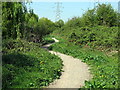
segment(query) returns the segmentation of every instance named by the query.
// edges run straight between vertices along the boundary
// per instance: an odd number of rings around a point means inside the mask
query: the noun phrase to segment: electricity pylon
[[[57,21],[61,19],[61,16],[60,16],[62,12],[61,8],[63,8],[62,5],[62,3],[61,2],[57,2],[55,3],[56,7],[55,5],[56,11],[55,9],[56,16],[55,17],[55,21]]]

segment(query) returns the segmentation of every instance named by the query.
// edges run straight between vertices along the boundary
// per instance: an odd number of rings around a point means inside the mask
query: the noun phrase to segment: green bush
[[[90,89],[94,88],[96,89],[97,88],[118,88],[118,67],[117,56],[115,56],[109,57],[105,55],[106,54],[97,50],[92,49],[88,47],[84,48],[79,47],[78,45],[74,45],[73,43],[64,41],[63,43],[63,41],[52,45],[52,50],[56,51],[69,55],[73,56],[73,57],[81,59],[83,63],[84,62],[86,63],[90,66],[90,70],[92,74],[93,78],[89,81],[85,81],[85,86],[82,88],[92,88]]]
[[[7,45],[9,45],[9,41],[10,42],[14,47],[10,49],[4,45],[3,48],[7,48],[2,50],[5,52],[4,54],[3,52],[3,85],[2,83],[3,89],[10,88],[40,88],[46,86],[55,79],[60,77],[62,70],[62,62],[60,58],[56,56],[51,54],[45,50],[41,48],[39,44],[34,44],[36,43],[29,42],[22,40],[16,40],[10,41],[8,39],[8,43],[6,42],[2,44]],[[6,52],[5,51],[3,50],[6,50]]]
[[[96,48],[100,46],[105,49],[109,48],[113,49],[117,49],[118,47],[118,27],[109,27],[101,26],[97,26],[95,27],[81,27],[81,28],[79,27],[75,28],[71,27],[70,29],[65,28],[65,30],[60,32],[60,35],[61,37],[64,36],[64,38],[68,40],[70,42],[72,42],[76,44],[81,46],[85,46],[85,45],[89,46],[93,48]],[[55,32],[58,33],[59,33],[59,31]]]
[[[48,34],[47,36],[43,37],[43,40],[42,45],[49,44],[50,43],[54,43],[55,42],[52,38],[52,36],[51,38]]]

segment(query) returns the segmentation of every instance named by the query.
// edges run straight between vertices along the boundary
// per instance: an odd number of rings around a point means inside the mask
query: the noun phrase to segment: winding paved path
[[[65,72],[62,72],[62,76],[61,74],[60,79],[55,80],[54,82],[50,84],[47,88],[79,88],[83,86],[84,86],[85,79],[86,80],[90,80],[92,76],[91,75],[89,71],[89,67],[85,63],[81,62],[81,60],[74,58],[71,56],[66,55],[58,52],[50,51],[49,52],[58,56],[63,60],[63,65],[64,63],[63,70]],[[54,38],[52,38],[56,41],[54,42],[60,42]],[[48,47],[52,44],[49,44],[44,47]]]

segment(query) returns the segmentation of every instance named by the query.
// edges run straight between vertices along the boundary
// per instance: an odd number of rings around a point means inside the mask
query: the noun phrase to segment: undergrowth
[[[45,50],[41,48],[39,44],[31,43],[33,42],[28,42],[24,40],[19,40],[7,39],[9,40],[4,40],[3,45],[3,76],[3,80],[2,78],[3,84],[2,83],[3,89],[12,88],[40,88],[46,86],[55,79],[59,78],[61,74],[62,64],[62,62],[60,58],[56,56],[51,54]]]
[[[65,40],[63,40],[58,43],[54,44],[49,48],[55,51],[57,51],[65,54],[70,55],[74,57],[83,60],[81,61],[86,63],[90,66],[90,70],[93,77],[90,81],[85,81],[85,86],[82,88],[118,88],[118,62],[117,53],[110,57],[104,54],[106,53],[99,51],[98,50],[87,47],[82,47],[81,49],[81,46],[76,45],[73,43],[69,42]]]
[[[49,44],[50,43],[54,43],[55,42],[52,38],[52,36],[48,35],[43,37],[42,45]]]

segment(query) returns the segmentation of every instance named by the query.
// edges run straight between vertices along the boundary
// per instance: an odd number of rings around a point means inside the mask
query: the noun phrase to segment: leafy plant
[[[52,50],[56,51],[69,55],[73,56],[73,57],[81,59],[82,61],[86,63],[90,66],[90,70],[93,77],[90,81],[85,81],[85,86],[82,88],[92,88],[90,89],[96,88],[94,89],[99,88],[115,88],[117,89],[119,84],[118,79],[118,68],[117,57],[110,57],[106,56],[104,52],[101,52],[97,50],[95,50],[91,48],[85,47],[87,48],[82,48],[77,45],[74,44],[70,42],[67,42],[65,39],[63,42],[63,40],[58,43],[52,45]]]
[[[62,62],[60,58],[56,56],[51,54],[45,50],[41,49],[39,46],[39,44],[32,43],[22,40],[18,40],[20,41],[15,40],[11,41],[7,40],[9,45],[9,41],[11,44],[12,42],[14,47],[10,49],[8,48],[6,48],[6,53],[4,53],[3,58],[3,87],[4,89],[9,88],[40,88],[46,86],[55,79],[59,78],[61,74],[62,70],[61,72],[62,66]],[[7,44],[7,42],[5,42],[4,45],[8,45]],[[3,46],[5,47],[7,46]]]

